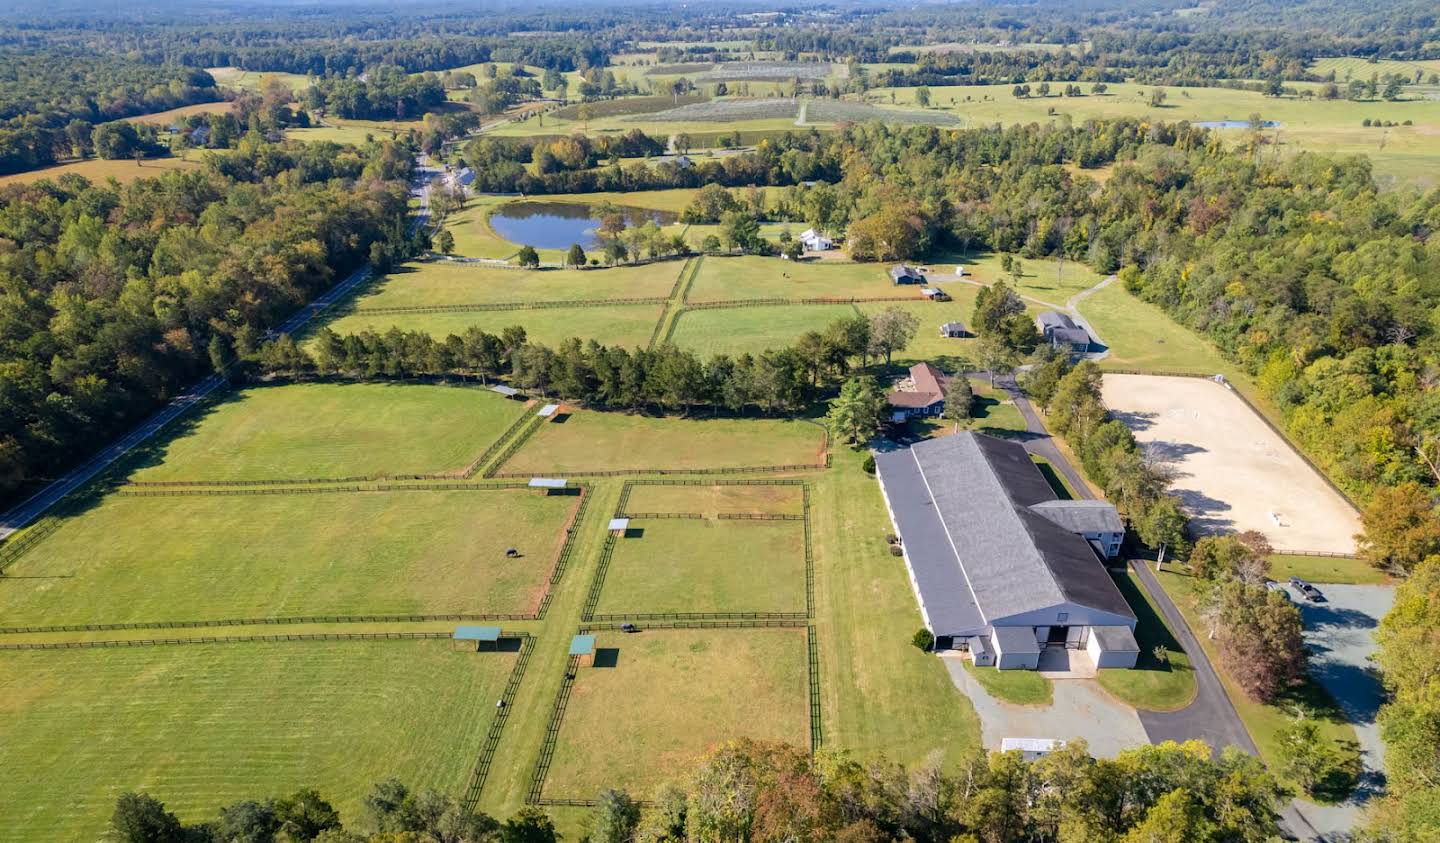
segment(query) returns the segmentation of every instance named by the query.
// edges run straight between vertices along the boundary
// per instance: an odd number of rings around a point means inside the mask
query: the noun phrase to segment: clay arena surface
[[[1218,533],[1259,530],[1277,550],[1353,553],[1360,526],[1357,512],[1288,446],[1243,400],[1224,385],[1202,378],[1105,374],[1102,397],[1114,415],[1128,425],[1147,453],[1170,464],[1177,474],[1171,490],[1183,500],[1198,533]]]

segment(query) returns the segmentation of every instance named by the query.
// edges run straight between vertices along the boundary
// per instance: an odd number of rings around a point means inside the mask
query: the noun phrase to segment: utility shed
[[[995,627],[991,638],[997,657],[996,666],[1000,669],[1037,669],[1041,647],[1032,630],[1026,627]]]
[[[498,626],[484,626],[462,625],[456,627],[452,635],[452,641],[463,642],[473,642],[477,651],[484,649],[486,644],[491,645],[489,649],[494,649],[498,644],[501,631]]]
[[[1097,668],[1134,668],[1138,660],[1139,646],[1131,629],[1123,626],[1091,627],[1087,650]]]

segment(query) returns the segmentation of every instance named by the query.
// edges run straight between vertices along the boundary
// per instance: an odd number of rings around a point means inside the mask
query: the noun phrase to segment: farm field
[[[1061,262],[1051,259],[1014,258],[1022,264],[1020,276],[1003,270],[1001,253],[985,252],[931,254],[929,267],[936,273],[953,273],[957,265],[964,265],[966,273],[963,283],[990,285],[1002,281],[1022,296],[1033,310],[1062,309],[1070,297],[1094,286],[1102,281],[1103,277],[1082,263],[1074,261]],[[944,284],[946,291],[955,296],[956,283]]]
[[[626,513],[698,513],[712,518],[718,515],[761,514],[802,515],[804,507],[804,491],[800,485],[754,485],[748,482],[737,484],[697,485],[639,484],[631,486],[625,509]]]
[[[932,107],[951,111],[970,127],[999,123],[1047,123],[1067,116],[1077,123],[1086,119],[1123,117],[1174,122],[1247,121],[1253,113],[1280,126],[1265,133],[1285,150],[1310,150],[1330,154],[1368,154],[1375,163],[1375,172],[1382,185],[1410,183],[1425,187],[1440,183],[1440,149],[1434,134],[1440,130],[1440,100],[1417,97],[1391,102],[1307,99],[1295,97],[1267,97],[1257,92],[1218,88],[1165,88],[1168,98],[1159,109],[1148,104],[1155,86],[1116,82],[1104,95],[1089,94],[1089,84],[1081,85],[1087,96],[1068,98],[1059,96],[1015,98],[1009,86],[952,86],[931,88]],[[872,100],[889,103],[892,92],[898,105],[914,105],[914,88],[875,89],[867,94]],[[1410,119],[1414,125],[1386,129],[1361,127],[1362,119],[1402,122]],[[1225,130],[1225,136],[1239,142],[1249,133],[1245,130]]]
[[[164,111],[126,118],[126,122],[164,126],[168,126],[177,121],[193,115],[222,114],[233,110],[235,103],[228,101],[218,101],[214,102],[200,103],[180,107]]]
[[[770,466],[809,465],[823,463],[824,430],[818,426],[801,421],[761,419],[695,418],[662,418],[578,410],[562,422],[545,423],[500,469],[502,476],[560,476],[608,471],[634,471],[651,468],[671,471]]]
[[[616,540],[594,611],[602,615],[628,615],[664,613],[734,613],[751,612],[782,613],[806,611],[804,525],[798,521],[713,520],[708,519],[633,519],[625,536]]]
[[[520,403],[475,387],[376,383],[320,384],[313,383],[255,387],[229,393],[208,405],[203,414],[190,414],[176,422],[181,429],[144,453],[142,464],[128,477],[132,481],[251,481],[461,472],[525,412]]]
[[[946,302],[921,301],[909,302],[874,302],[858,304],[858,308],[864,315],[869,316],[894,307],[916,316],[920,323],[916,335],[906,348],[895,353],[894,364],[907,366],[919,362],[928,361],[947,371],[974,364],[976,337],[956,338],[945,337],[940,334],[940,324],[957,320],[973,332],[973,317],[977,287],[952,282],[940,285],[953,300]]]
[[[375,313],[353,312],[330,321],[327,326],[342,335],[370,330],[382,333],[396,327],[403,331],[424,331],[441,340],[451,334],[460,335],[473,326],[497,335],[511,325],[525,328],[530,339],[554,347],[569,338],[592,339],[602,344],[630,348],[646,347],[663,312],[660,303],[596,307],[577,306],[534,309],[480,311],[454,311],[431,313]]]
[[[6,570],[15,579],[0,590],[0,615],[7,625],[93,624],[336,615],[484,613],[529,613],[538,605],[578,500],[576,496],[544,496],[525,489],[444,491],[408,490],[387,492],[337,492],[308,494],[143,496],[116,492],[71,518]],[[504,554],[512,546],[522,554],[518,562]]]
[[[1191,516],[1191,527],[1202,533],[1225,533],[1255,530],[1264,534],[1276,549],[1351,553],[1360,526],[1358,513],[1292,450],[1290,446],[1234,393],[1214,381],[1201,378],[1106,374],[1102,382],[1105,405],[1131,429],[1141,446],[1151,457],[1168,463],[1178,473],[1171,492],[1179,497]]]
[[[702,302],[755,299],[854,298],[909,296],[920,298],[918,287],[896,287],[887,275],[888,265],[875,263],[793,262],[774,257],[744,256],[727,257],[707,256],[703,261],[687,293],[687,301]]]
[[[848,304],[798,305],[771,305],[685,310],[677,315],[670,341],[703,357],[725,354],[733,356],[783,348],[793,344],[796,337],[807,331],[822,331],[835,321],[855,316],[858,308]]]
[[[664,298],[669,296],[686,262],[679,260],[583,270],[571,269],[528,270],[487,265],[433,261],[408,264],[371,282],[349,305],[349,310],[361,312],[377,308],[450,307],[477,304],[553,302],[611,299]]]
[[[604,632],[597,635],[596,667],[579,667],[563,720],[543,793],[546,798],[594,799],[604,787],[626,788],[638,798],[649,798],[660,783],[682,771],[714,745],[744,737],[808,746],[810,733],[805,629],[647,629],[638,634]]]
[[[221,805],[271,794],[287,795],[302,787],[318,787],[348,822],[362,817],[361,799],[377,781],[396,775],[412,785],[458,795],[465,787],[495,712],[495,704],[517,659],[513,653],[460,651],[444,640],[248,643],[0,653],[0,744],[5,746],[7,765],[44,774],[12,777],[0,807],[0,841],[96,840],[106,831],[118,794],[143,788],[189,823],[214,818]]]
[[[1334,72],[1337,83],[1343,84],[1353,79],[1368,80],[1373,73],[1381,77],[1391,74],[1400,74],[1408,77],[1413,81],[1417,74],[1421,74],[1423,82],[1428,82],[1431,74],[1440,74],[1440,60],[1408,61],[1385,59],[1372,62],[1365,58],[1357,57],[1325,57],[1314,60],[1308,68],[1309,72],[1322,76]]]
[[[307,75],[283,72],[268,72],[248,71],[234,67],[216,67],[206,69],[215,80],[218,86],[237,90],[258,91],[266,78],[273,77],[283,82],[296,93],[312,85],[310,79]]]
[[[308,142],[329,142],[344,145],[361,146],[373,140],[387,139],[388,134],[373,128],[347,125],[328,125],[302,128],[287,128],[284,135],[289,139]]]
[[[64,175],[77,175],[94,182],[102,182],[112,177],[123,184],[142,178],[154,178],[168,170],[199,170],[202,165],[200,160],[182,157],[149,158],[139,165],[132,159],[106,159],[92,158],[14,174],[0,176],[0,187],[16,184],[28,184],[44,179],[57,180]]]

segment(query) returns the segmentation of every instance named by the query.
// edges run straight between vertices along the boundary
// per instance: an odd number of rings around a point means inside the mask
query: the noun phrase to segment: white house
[[[819,233],[815,229],[811,228],[801,233],[798,238],[807,251],[826,251],[834,248],[834,241]]]

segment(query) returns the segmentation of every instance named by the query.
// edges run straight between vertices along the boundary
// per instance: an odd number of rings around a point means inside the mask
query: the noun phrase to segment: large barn
[[[1125,529],[1113,507],[1100,501],[1061,501],[1020,444],[966,431],[876,456],[876,467],[926,626],[936,635],[936,647],[969,650],[978,665],[1035,669],[1043,649],[1050,646],[1087,651],[1097,667],[1133,667],[1138,656],[1135,616],[1101,561],[1118,553]]]

